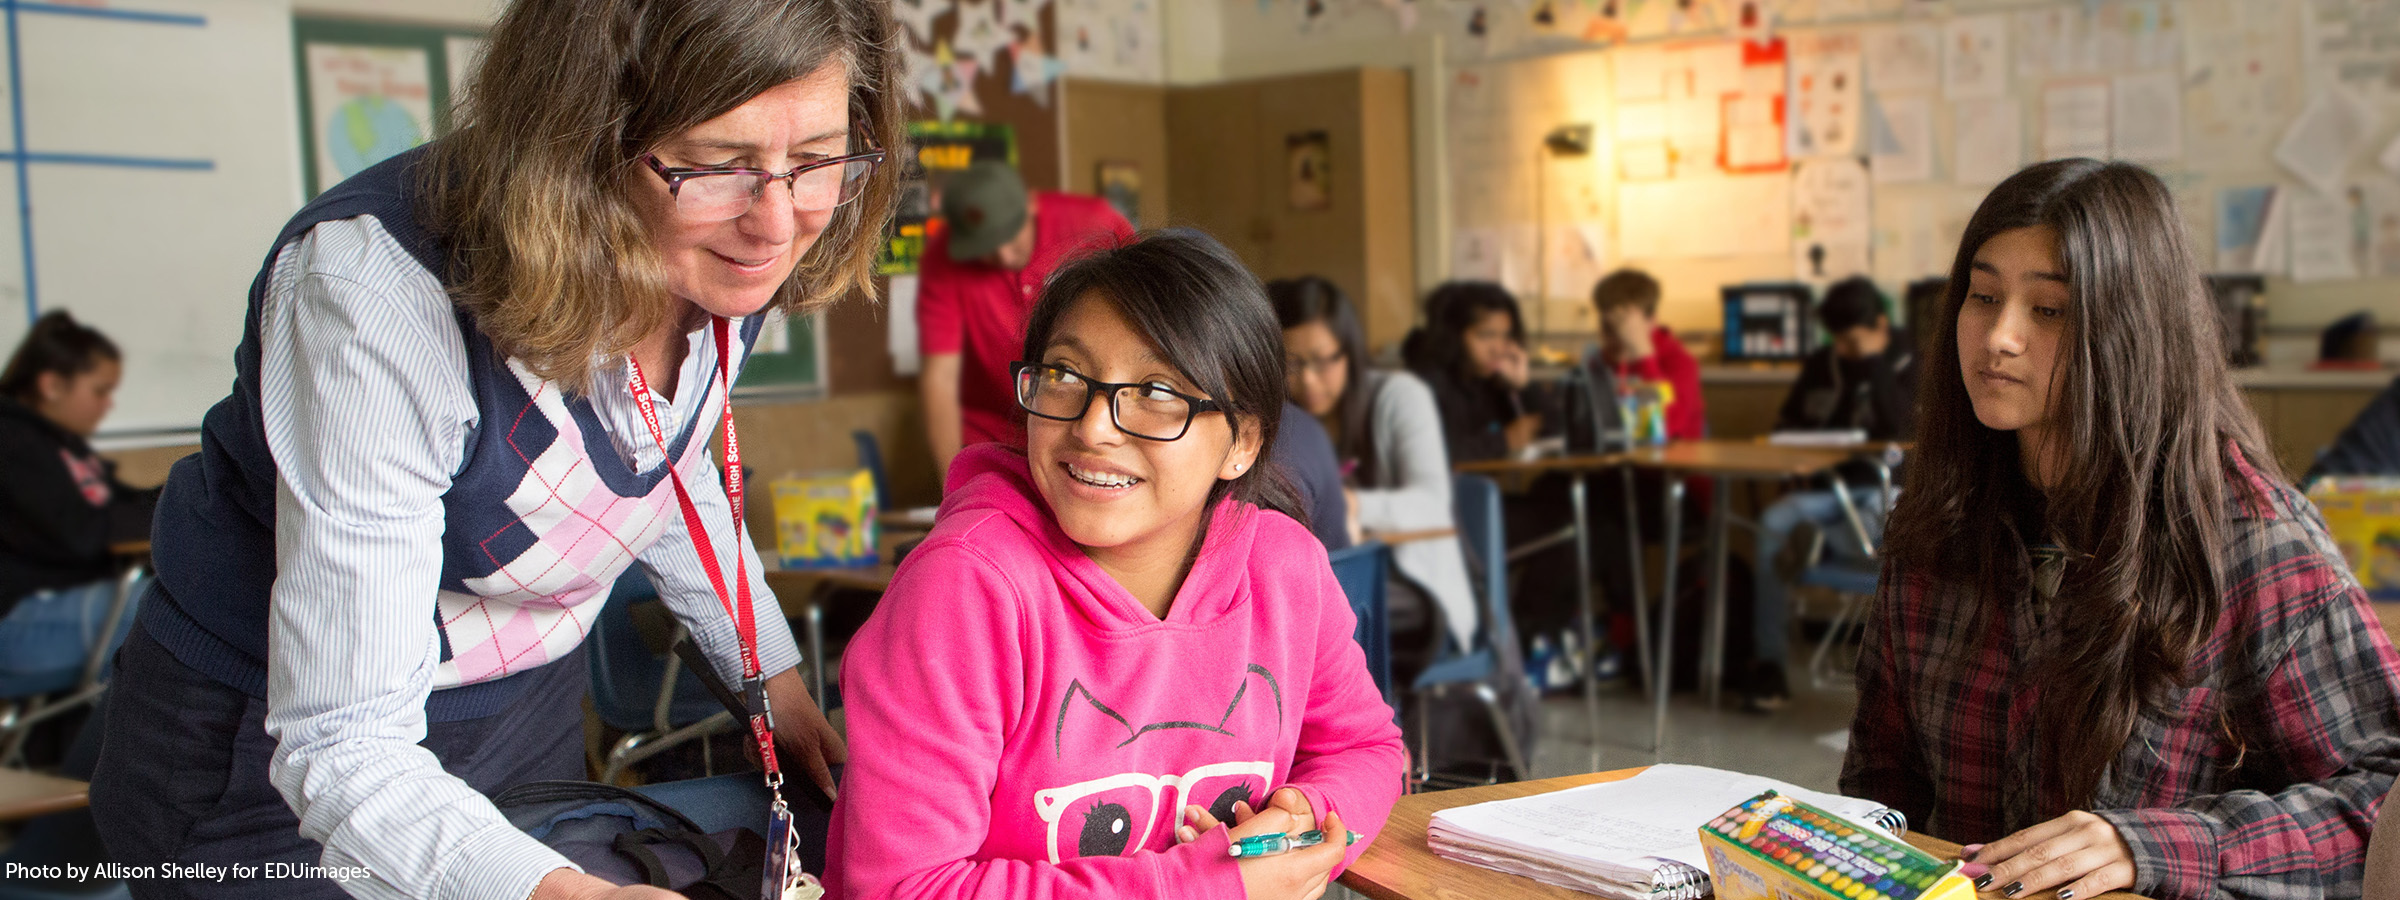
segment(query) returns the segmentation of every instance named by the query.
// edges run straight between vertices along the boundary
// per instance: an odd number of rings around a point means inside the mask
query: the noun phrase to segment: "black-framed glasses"
[[[1106,392],[1111,419],[1117,429],[1135,437],[1161,442],[1177,440],[1186,434],[1192,420],[1201,413],[1224,410],[1218,401],[1184,394],[1155,383],[1112,383],[1093,380],[1063,366],[1020,361],[1011,364],[1018,403],[1030,415],[1058,421],[1078,421],[1087,413],[1094,397]]]
[[[748,167],[679,168],[666,166],[653,154],[644,153],[640,160],[666,182],[679,214],[694,221],[724,221],[745,214],[773,181],[786,181],[798,211],[815,212],[834,209],[858,197],[875,168],[886,157],[884,149],[874,148],[865,151],[812,162],[779,174]]]

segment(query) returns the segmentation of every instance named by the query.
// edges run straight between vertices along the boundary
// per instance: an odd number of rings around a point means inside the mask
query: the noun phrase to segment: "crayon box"
[[[2400,601],[2400,478],[2335,476],[2317,479],[2307,494],[2322,513],[2328,530],[2358,580],[2372,598],[2379,601]]]
[[[1718,900],[1975,900],[1973,884],[1959,872],[1960,863],[1935,858],[1896,837],[1769,791],[1734,807],[1699,829]]]
[[[879,533],[873,475],[868,469],[778,478],[771,485],[781,566],[790,569],[862,567],[878,565]]]

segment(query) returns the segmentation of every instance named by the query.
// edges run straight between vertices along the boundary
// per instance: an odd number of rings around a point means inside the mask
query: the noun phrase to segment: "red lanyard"
[[[752,598],[744,556],[737,551],[735,588],[729,591],[716,554],[665,438],[654,402],[638,360],[631,360],[630,391],[651,435],[660,448],[680,505],[684,522],[712,586],[736,628],[746,690],[754,697],[750,723],[770,788],[779,785],[781,779],[773,745],[771,712],[760,684],[762,676]],[[729,321],[723,316],[713,317],[713,332],[718,354],[717,381],[723,405],[726,492],[731,508],[734,540],[742,541],[745,506],[740,449],[730,401]]]

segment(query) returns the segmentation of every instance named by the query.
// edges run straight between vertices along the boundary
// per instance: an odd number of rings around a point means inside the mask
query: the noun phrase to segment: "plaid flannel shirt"
[[[2193,665],[2200,679],[2142,717],[2099,785],[2091,810],[2114,825],[2133,853],[2136,892],[2162,899],[2359,897],[2366,842],[2400,761],[2400,661],[2312,505],[2292,487],[2265,479],[2235,456],[2239,476],[2264,490],[2263,503],[2238,499],[2226,553],[2227,610]],[[2046,639],[2031,588],[1977,616],[1970,596],[1955,583],[1887,565],[1858,663],[1859,703],[1841,779],[1842,792],[1886,803],[1942,838],[1987,843],[2055,816],[2044,812],[2038,747],[2033,714],[2040,686],[2021,683],[2020,673]],[[2233,692],[2223,674],[2228,640],[2246,639],[2255,690]],[[2247,736],[2247,758],[2226,735],[2224,722],[2239,723]]]

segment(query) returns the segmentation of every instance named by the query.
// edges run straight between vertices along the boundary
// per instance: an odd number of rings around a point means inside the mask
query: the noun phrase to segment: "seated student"
[[[123,367],[118,349],[109,339],[58,309],[38,317],[0,377],[0,512],[0,617],[0,672],[46,671],[79,665],[92,647],[115,590],[111,542],[146,538],[157,489],[132,489],[115,479],[113,463],[98,456],[87,442],[111,408]]]
[[[1705,436],[1705,405],[1699,386],[1697,361],[1669,329],[1654,320],[1662,292],[1657,280],[1641,270],[1621,269],[1606,276],[1594,285],[1592,300],[1601,318],[1602,350],[1594,364],[1608,369],[1620,391],[1657,393],[1664,401],[1664,415],[1668,437],[1673,440],[1696,440]]]
[[[1288,400],[1282,405],[1276,446],[1271,461],[1295,490],[1311,531],[1329,551],[1344,549],[1355,543],[1351,535],[1347,496],[1343,487],[1341,468],[1330,436],[1324,426],[1302,408]]]
[[[1356,531],[1411,532],[1454,527],[1450,457],[1444,446],[1440,414],[1432,392],[1415,374],[1368,368],[1363,330],[1344,292],[1327,279],[1311,276],[1271,282],[1264,288],[1282,331],[1288,399],[1316,418],[1333,435],[1338,458],[1348,461],[1353,488],[1346,489],[1351,523]],[[1391,549],[1398,578],[1391,579],[1387,599],[1394,650],[1395,678],[1403,683],[1432,659],[1445,633],[1463,646],[1474,638],[1480,618],[1464,555],[1457,541],[1425,540],[1397,544]]]
[[[2400,662],[2313,509],[2284,479],[2219,350],[2217,323],[2169,188],[2136,165],[2068,159],[2031,166],[2000,184],[1970,219],[1955,264],[1922,397],[1917,448],[1889,530],[1884,575],[1858,663],[1859,698],[1840,789],[1898,808],[1929,833],[1964,843],[1988,896],[2019,898],[2055,888],[2067,900],[2123,888],[2159,900],[2359,896],[2367,832],[2400,764]]]
[[[1543,430],[1542,395],[1532,386],[1524,329],[1518,301],[1497,283],[1452,281],[1436,287],[1426,299],[1427,326],[1420,331],[1411,366],[1432,389],[1442,414],[1443,431],[1451,457],[1461,462],[1508,458],[1524,450]]]
[[[1913,440],[1917,372],[1914,340],[1891,326],[1884,299],[1871,280],[1855,276],[1831,286],[1816,313],[1832,342],[1809,355],[1779,414],[1776,430],[1856,429],[1877,442]],[[1778,577],[1756,578],[1754,621],[1757,656],[1745,681],[1746,707],[1759,713],[1779,709],[1788,701],[1789,598],[1786,586]],[[1825,536],[1832,553],[1853,559],[1866,559],[1836,493],[1820,488],[1788,493],[1761,513],[1757,559],[1772,562],[1794,529],[1806,522]],[[1880,534],[1884,500],[1880,477],[1865,463],[1844,466],[1833,476],[1843,478],[1871,539]]]
[[[2388,387],[2377,395],[2337,437],[2333,443],[2321,451],[2301,483],[2304,487],[2321,477],[2343,475],[2400,475],[2400,378],[2396,378]]]
[[[979,444],[957,456],[938,526],[902,565],[880,606],[844,657],[850,756],[830,838],[829,883],[835,897],[1242,897],[1311,898],[1379,831],[1399,793],[1405,758],[1400,737],[1352,638],[1354,619],[1318,543],[1291,516],[1290,490],[1254,465],[1272,454],[1281,402],[1281,340],[1259,285],[1221,245],[1195,232],[1165,232],[1069,264],[1051,281],[1031,314],[1014,384],[1029,425],[1025,449]],[[1315,828],[1337,836],[1318,846],[1276,856],[1230,859],[1231,838]]]

